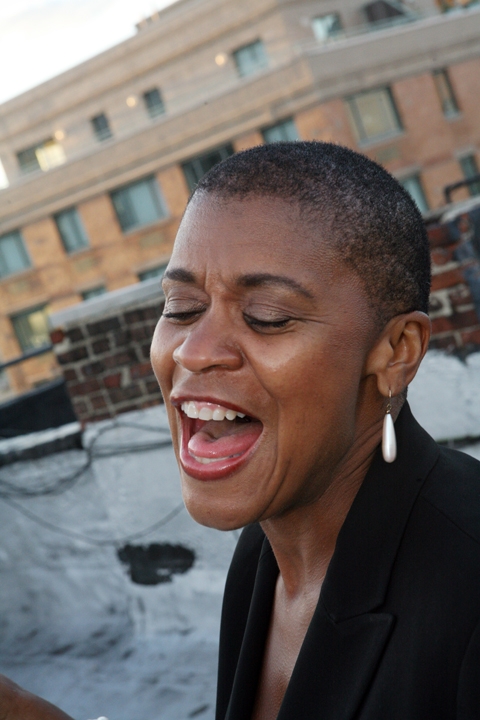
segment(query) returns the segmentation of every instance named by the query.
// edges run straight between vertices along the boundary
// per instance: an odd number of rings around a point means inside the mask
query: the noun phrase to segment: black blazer
[[[398,458],[388,466],[378,451],[344,523],[321,590],[320,598],[297,661],[277,720],[480,720],[480,463],[464,454],[439,447],[416,422],[406,404],[396,422]],[[271,547],[258,524],[244,529],[230,567],[225,591],[221,629],[216,720],[251,720],[268,628],[278,569]]]

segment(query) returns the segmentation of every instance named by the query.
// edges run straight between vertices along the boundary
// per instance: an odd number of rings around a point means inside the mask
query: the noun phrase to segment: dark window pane
[[[152,118],[156,117],[164,113],[165,109],[163,101],[160,92],[157,88],[153,88],[152,90],[145,92],[143,96],[146,108],[149,114]]]
[[[470,155],[464,157],[459,160],[463,173],[466,179],[473,178],[479,174],[478,166],[474,155]],[[480,179],[467,186],[470,194],[472,196],[480,195]]]
[[[36,146],[34,147],[28,148],[17,153],[17,157],[21,171],[25,173],[32,172],[36,170],[40,170],[40,165],[36,153]]]
[[[140,281],[145,281],[157,277],[161,278],[163,275],[168,264],[163,264],[161,265],[139,273],[138,276]]]
[[[89,246],[88,239],[80,217],[76,209],[71,208],[56,215],[54,218],[61,237],[61,239],[67,253],[75,252]]]
[[[83,291],[81,294],[84,301],[105,294],[107,291],[105,287],[106,286],[98,286],[98,287]]]
[[[247,76],[256,72],[268,66],[268,59],[263,42],[258,40],[243,47],[234,52],[233,56],[240,76]]]
[[[409,193],[419,209],[423,213],[429,210],[428,205],[421,181],[419,175],[414,175],[409,177],[401,179],[400,182],[402,185]]]
[[[17,314],[11,318],[12,324],[19,343],[23,352],[42,347],[50,343],[47,315],[43,306]]]
[[[400,119],[390,88],[382,88],[375,90],[359,93],[350,97],[347,101],[354,128],[360,143],[384,139],[399,132],[402,128]]]
[[[31,263],[20,233],[16,231],[0,237],[0,277],[4,277],[30,267]]]
[[[265,142],[269,143],[285,141],[295,141],[300,139],[293,119],[289,119],[263,130],[263,137]]]
[[[167,212],[165,205],[155,178],[151,177],[134,183],[111,193],[111,196],[119,222],[123,231],[127,231],[137,227],[152,223],[166,216]]]
[[[443,113],[447,117],[457,115],[459,110],[448,75],[446,70],[437,70],[433,75],[437,91],[441,104]]]
[[[109,122],[105,114],[101,113],[91,119],[91,123],[96,137],[98,141],[103,141],[113,136],[110,127]]]
[[[189,188],[192,192],[198,182],[204,174],[221,161],[234,154],[233,146],[228,144],[198,157],[182,165]]]
[[[365,4],[363,8],[368,23],[375,24],[387,24],[393,21],[400,21],[409,19],[410,12],[399,2],[395,0],[375,0],[372,2]]]

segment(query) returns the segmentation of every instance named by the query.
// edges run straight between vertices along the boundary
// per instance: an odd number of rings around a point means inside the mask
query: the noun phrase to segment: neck
[[[287,511],[260,523],[268,538],[276,558],[285,592],[292,600],[304,596],[319,595],[320,589],[334,551],[337,537],[370,465],[379,442],[383,420],[377,422],[355,442],[347,456],[333,474],[325,492],[313,502]]]

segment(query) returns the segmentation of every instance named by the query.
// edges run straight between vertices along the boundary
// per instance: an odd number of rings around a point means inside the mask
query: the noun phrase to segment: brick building
[[[378,0],[364,4],[357,0],[181,0],[139,24],[136,36],[0,106],[0,360],[5,361],[49,341],[45,315],[161,273],[168,259],[179,220],[192,186],[211,165],[239,149],[280,139],[318,139],[338,142],[359,150],[385,165],[408,188],[424,212],[444,204],[443,187],[476,173],[480,160],[480,6],[439,7],[431,0]],[[45,354],[9,369],[3,383],[17,393],[52,377],[59,370],[53,354]],[[480,187],[471,185],[470,193],[480,192]],[[465,188],[454,199],[465,198]]]

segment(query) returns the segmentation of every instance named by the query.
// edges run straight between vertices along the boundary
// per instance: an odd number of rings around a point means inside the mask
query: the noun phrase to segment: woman
[[[227,580],[221,628],[217,720],[448,720],[480,718],[480,533],[479,464],[465,455],[440,449],[414,421],[406,403],[406,391],[428,346],[429,251],[421,216],[406,192],[382,168],[350,150],[330,144],[298,142],[259,147],[234,156],[214,168],[200,182],[186,210],[164,280],[166,304],[152,343],[152,361],[168,410],[186,506],[198,523],[225,530],[244,527]]]
[[[226,586],[221,635],[217,719],[424,720],[480,717],[480,464],[462,454],[441,450],[413,420],[404,398],[428,345],[429,251],[422,220],[410,197],[382,168],[345,148],[317,143],[287,143],[255,148],[224,161],[201,180],[186,211],[164,281],[166,305],[152,344],[152,360],[168,409],[187,509],[199,523],[225,530],[247,526],[239,543]],[[391,441],[380,450],[384,421],[388,432],[390,413],[396,421],[398,452],[395,460]]]

